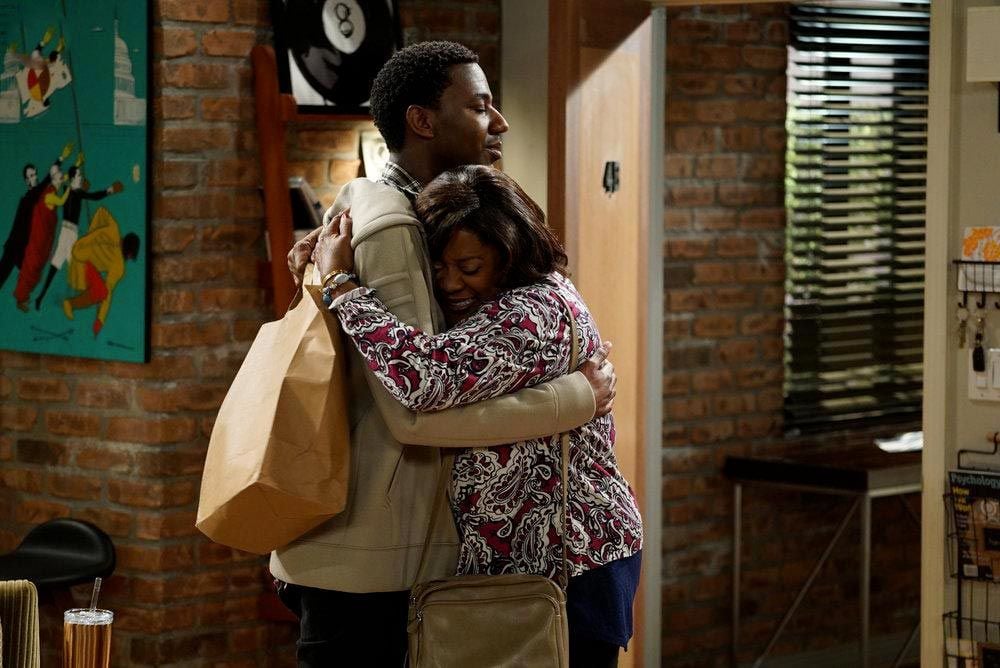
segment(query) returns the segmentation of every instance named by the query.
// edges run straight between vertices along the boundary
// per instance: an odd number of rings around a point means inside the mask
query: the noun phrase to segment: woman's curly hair
[[[371,114],[390,151],[402,150],[405,138],[405,114],[408,107],[414,105],[436,109],[444,91],[450,83],[449,68],[455,65],[478,63],[478,55],[461,44],[445,41],[429,41],[411,45],[395,53],[380,70],[373,84],[370,99]]]

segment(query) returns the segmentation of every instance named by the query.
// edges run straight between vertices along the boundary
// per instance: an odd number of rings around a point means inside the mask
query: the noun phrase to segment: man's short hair
[[[22,178],[26,180],[27,176],[28,170],[31,169],[35,171],[37,176],[37,169],[34,164],[28,163],[23,166],[22,172]]]
[[[478,55],[461,44],[445,41],[428,41],[409,46],[395,53],[380,70],[373,84],[370,100],[371,112],[375,124],[392,152],[401,150],[405,140],[405,113],[410,104],[436,109],[444,91],[451,82],[449,68],[455,65],[478,63]]]
[[[123,237],[121,242],[122,248],[122,253],[124,258],[133,260],[137,258],[140,244],[140,240],[137,234],[130,232]]]

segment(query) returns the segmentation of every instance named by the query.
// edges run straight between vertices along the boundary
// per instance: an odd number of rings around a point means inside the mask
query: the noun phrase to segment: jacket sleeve
[[[588,383],[581,373],[573,373],[519,392],[459,408],[433,413],[417,414],[410,412],[388,394],[379,381],[369,370],[365,375],[383,419],[397,440],[409,444],[463,447],[497,445],[558,433],[578,426],[592,419],[596,401]],[[379,230],[367,237],[355,247],[355,268],[363,283],[376,289],[385,307],[404,323],[433,332],[430,313],[433,306],[424,240],[418,228],[411,225],[398,225]]]

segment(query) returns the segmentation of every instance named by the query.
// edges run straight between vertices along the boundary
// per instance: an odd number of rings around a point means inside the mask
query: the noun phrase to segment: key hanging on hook
[[[986,372],[985,352],[983,346],[983,341],[985,329],[985,322],[983,317],[978,317],[975,335],[975,346],[972,352],[972,367],[974,372],[981,373]]]

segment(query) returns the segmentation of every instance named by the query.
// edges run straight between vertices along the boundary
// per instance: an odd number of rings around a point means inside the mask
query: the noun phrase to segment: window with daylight
[[[785,430],[804,432],[920,420],[921,400],[924,239],[930,0],[870,1],[827,1],[792,4],[790,8],[786,173],[787,242],[786,247]]]

